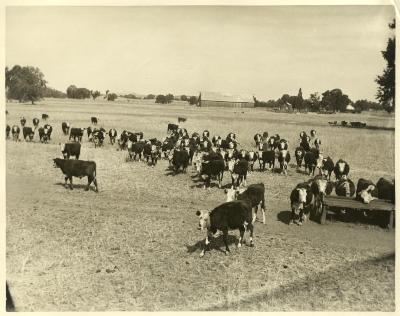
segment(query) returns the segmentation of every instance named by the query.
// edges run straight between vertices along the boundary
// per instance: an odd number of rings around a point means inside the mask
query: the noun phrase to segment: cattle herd
[[[290,160],[289,142],[278,134],[271,135],[267,132],[257,133],[254,137],[254,148],[249,149],[241,148],[235,133],[229,132],[225,138],[218,135],[211,136],[208,130],[191,133],[175,124],[168,124],[166,136],[162,139],[152,138],[146,140],[142,132],[131,132],[125,130],[118,134],[117,130],[113,128],[107,132],[104,128],[91,127],[83,128],[71,127],[68,122],[62,122],[61,127],[63,134],[69,137],[67,143],[60,143],[60,148],[63,158],[53,159],[55,167],[60,168],[65,177],[65,187],[70,180],[69,188],[73,190],[72,177],[88,177],[87,191],[92,182],[97,193],[96,162],[79,160],[82,140],[86,131],[88,141],[93,143],[95,148],[103,146],[107,134],[111,145],[117,144],[117,150],[127,152],[126,161],[143,161],[155,168],[159,159],[168,160],[169,166],[175,174],[181,172],[186,173],[188,166],[193,165],[204,188],[211,188],[211,181],[215,180],[221,189],[224,172],[229,173],[230,185],[225,189],[226,201],[212,210],[203,210],[195,212],[199,219],[199,229],[206,231],[205,248],[201,253],[202,257],[210,242],[209,238],[216,235],[218,230],[222,232],[227,253],[229,251],[227,236],[228,230],[238,229],[240,233],[238,248],[242,245],[245,231],[250,231],[250,246],[254,245],[253,236],[254,224],[257,218],[257,210],[261,208],[264,225],[266,221],[265,185],[261,183],[247,185],[247,176],[254,171],[257,163],[260,172],[268,171],[272,173],[278,172],[287,177]],[[291,208],[291,222],[302,225],[310,214],[318,210],[324,197],[335,192],[337,196],[355,197],[366,204],[376,198],[389,200],[394,204],[394,181],[381,178],[376,184],[366,179],[359,179],[356,186],[349,176],[350,165],[340,157],[336,162],[330,157],[324,155],[322,143],[315,130],[311,130],[309,135],[304,131],[300,131],[298,145],[294,147],[295,166],[299,173],[304,166],[304,172],[310,179],[295,186],[289,196]],[[21,116],[20,125],[6,126],[6,137],[10,138],[10,130],[14,141],[18,141],[21,127],[24,141],[32,141],[37,129],[40,142],[45,143],[51,140],[52,126],[48,124],[41,126],[38,118],[32,119],[33,127],[26,126],[26,119]],[[97,126],[98,118],[91,116],[90,123]],[[48,114],[42,114],[43,122],[49,119]],[[179,118],[180,123],[187,119]],[[335,180],[330,177],[333,171]],[[365,216],[372,216],[366,212]]]

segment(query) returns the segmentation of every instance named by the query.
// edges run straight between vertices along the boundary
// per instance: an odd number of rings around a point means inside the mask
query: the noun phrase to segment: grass
[[[66,120],[76,127],[89,127],[91,115],[99,118],[99,127],[144,132],[145,138],[165,136],[168,122],[176,123],[178,115],[189,118],[183,125],[190,132],[206,130],[224,137],[231,131],[236,132],[242,147],[249,149],[254,147],[253,135],[257,132],[278,133],[288,141],[292,153],[300,131],[316,129],[325,153],[335,160],[342,158],[350,163],[350,177],[356,182],[361,176],[375,182],[381,177],[394,178],[394,132],[385,130],[347,129],[332,129],[327,122],[333,120],[360,120],[375,126],[394,126],[394,118],[384,114],[366,113],[355,119],[353,113],[324,116],[313,114],[287,114],[268,112],[262,109],[232,109],[194,108],[181,103],[163,106],[141,101],[126,103],[122,102],[47,100],[36,105],[7,103],[7,124],[19,124],[19,117],[24,115],[30,127],[33,117],[41,118],[41,113],[47,113],[54,130],[50,144],[40,144],[36,134],[34,143],[7,141],[7,228],[6,251],[7,277],[18,311],[107,311],[228,310],[282,311],[299,310],[371,310],[394,311],[394,259],[385,255],[394,253],[394,233],[376,226],[334,220],[323,226],[309,221],[303,227],[289,226],[284,223],[288,215],[290,190],[298,183],[309,177],[289,167],[288,175],[254,172],[247,183],[264,182],[267,192],[267,224],[255,223],[255,248],[243,246],[239,251],[233,244],[237,242],[238,232],[229,233],[232,253],[226,257],[218,248],[224,248],[221,236],[214,241],[214,250],[199,258],[204,237],[197,229],[196,209],[213,208],[226,200],[223,191],[214,186],[208,190],[202,190],[194,180],[194,170],[190,167],[187,174],[169,175],[167,161],[161,161],[154,169],[138,162],[125,162],[126,152],[118,151],[107,142],[103,148],[97,148],[84,137],[81,159],[96,161],[100,193],[83,191],[87,179],[74,179],[75,190],[69,191],[62,186],[64,179],[59,169],[52,168],[52,158],[60,156],[58,143],[66,140],[61,131],[61,122]],[[225,172],[223,186],[231,182]]]

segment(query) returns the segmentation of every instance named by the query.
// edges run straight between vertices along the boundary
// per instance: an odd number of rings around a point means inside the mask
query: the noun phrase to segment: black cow
[[[364,203],[368,204],[370,202],[374,199],[378,198],[378,190],[376,186],[372,181],[361,178],[358,181],[356,189],[356,198]]]
[[[175,124],[169,123],[167,128],[167,132],[170,133],[171,133],[178,130],[179,126]]]
[[[239,187],[243,182],[245,187],[247,184],[247,179],[248,165],[249,165],[247,160],[243,159],[236,159],[238,160],[233,159],[228,162],[228,170],[230,171],[232,183],[232,188],[234,188]]]
[[[20,132],[20,127],[16,125],[13,125],[12,129],[11,130],[11,131],[13,138],[14,141],[18,141],[19,136]]]
[[[98,121],[98,118],[96,117],[91,117],[91,123],[95,125],[97,125]]]
[[[227,241],[228,230],[232,230],[239,229],[240,235],[238,247],[241,247],[243,240],[244,234],[247,229],[250,231],[250,246],[254,247],[253,235],[252,212],[250,202],[246,200],[238,200],[224,203],[210,211],[209,210],[201,211],[197,211],[196,214],[199,218],[199,227],[202,231],[206,230],[207,233],[205,241],[205,248],[201,251],[200,257],[203,257],[208,248],[210,242],[209,239],[211,236],[216,234],[219,229],[223,234],[223,238],[226,250],[226,254],[230,252]]]
[[[152,145],[150,141],[147,141],[144,146],[143,150],[143,154],[144,158],[146,161],[148,163],[151,157],[151,155]]]
[[[64,159],[68,159],[72,156],[76,156],[75,157],[78,161],[80,154],[81,148],[81,144],[79,143],[60,143],[60,148]]]
[[[261,171],[265,170],[265,166],[267,163],[267,168],[272,170],[273,171],[274,171],[275,165],[275,151],[273,150],[265,150],[267,151],[262,150],[264,151],[259,151],[258,155],[259,161],[259,165],[260,171]]]
[[[288,164],[290,161],[291,157],[289,152],[286,148],[286,150],[280,150],[278,157],[278,161],[280,165],[281,172],[283,172],[286,176],[287,174],[287,168]]]
[[[291,222],[295,223],[296,212],[299,211],[299,220],[296,224],[301,225],[307,219],[307,215],[306,215],[309,211],[310,207],[312,207],[313,194],[309,183],[300,183],[293,189],[290,196],[291,208],[292,212],[291,217]]]
[[[68,135],[70,130],[70,124],[67,122],[62,122],[62,130],[64,135]]]
[[[22,116],[20,120],[21,126],[23,126],[24,127],[26,123],[26,119],[23,117]]]
[[[300,146],[296,148],[295,152],[295,156],[297,165],[297,169],[301,168],[303,159],[305,155],[305,151],[303,147]]]
[[[186,170],[189,163],[189,152],[184,149],[177,149],[179,150],[174,150],[172,160],[172,164],[176,173],[181,167],[182,169],[182,171],[186,173]]]
[[[78,177],[80,178],[88,176],[88,184],[84,191],[88,191],[91,183],[93,182],[95,186],[95,191],[98,192],[97,178],[96,171],[96,164],[94,161],[72,160],[67,160],[59,158],[53,159],[54,163],[54,167],[60,168],[65,176],[65,186],[67,186],[67,180],[70,179],[70,189],[73,190],[72,177]]]
[[[336,195],[340,196],[353,197],[355,193],[355,185],[353,181],[348,178],[341,178],[343,179],[339,179],[335,184],[335,189]]]
[[[29,141],[32,141],[34,136],[35,129],[33,129],[30,127],[24,126],[23,129],[23,136],[25,141],[28,141],[29,138]]]
[[[45,113],[43,113],[42,116],[42,120],[47,120],[49,117],[49,115]]]
[[[39,124],[39,119],[38,118],[34,118],[33,120],[33,124],[35,128],[37,128]]]
[[[110,143],[112,145],[114,145],[115,141],[116,138],[118,134],[117,133],[116,129],[112,128],[111,130],[110,128],[108,135],[109,133]]]
[[[139,142],[133,143],[132,141],[128,140],[127,144],[128,152],[128,157],[132,160],[136,161],[136,157],[139,156],[139,161],[141,161],[143,151],[144,147],[144,143],[143,142]]]
[[[301,139],[300,146],[307,152],[308,150],[309,152],[311,148],[310,145],[310,138],[309,136],[305,134]]]
[[[334,170],[334,163],[332,159],[328,156],[322,159],[322,165],[321,170],[322,174],[330,180],[331,178],[332,171]]]
[[[183,122],[185,122],[187,119],[183,117],[178,117],[178,123]]]
[[[377,183],[376,185],[378,192],[378,198],[391,201],[391,203],[395,204],[395,185],[394,181],[390,181],[386,179],[382,178],[380,178]]]
[[[73,139],[75,141],[81,142],[82,140],[83,135],[84,131],[84,128],[72,128],[71,127],[70,132],[69,140]]]
[[[304,156],[305,168],[305,172],[309,175],[311,175],[311,173],[314,177],[315,170],[317,163],[317,157],[314,152],[310,151],[307,151]]]
[[[263,225],[266,221],[265,214],[265,187],[263,183],[259,183],[257,184],[253,184],[249,185],[247,189],[224,189],[227,196],[226,202],[237,200],[249,200],[251,203],[251,207],[255,209],[252,222],[254,223],[257,219],[257,215],[258,207],[261,206],[262,213],[263,217]]]
[[[91,143],[93,140],[93,131],[91,127],[90,126],[86,128],[87,135],[88,137],[88,139]]]
[[[205,161],[200,161],[197,165],[197,169],[198,173],[200,176],[204,181],[204,189],[205,187],[210,186],[211,178],[212,177],[216,177],[218,181],[218,185],[220,189],[223,177],[225,166],[224,160],[220,159],[213,159],[215,160]]]
[[[11,132],[11,128],[7,123],[6,128],[6,138],[9,138],[10,130]]]
[[[311,137],[313,137],[313,139],[316,135],[317,134],[315,130],[313,128],[310,132]]]
[[[349,173],[350,169],[349,164],[345,161],[343,159],[339,159],[336,163],[333,170],[335,175],[336,179],[340,179],[343,177],[347,177]]]

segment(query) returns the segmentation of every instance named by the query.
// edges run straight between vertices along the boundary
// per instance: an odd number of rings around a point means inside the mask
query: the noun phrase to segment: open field
[[[46,100],[35,105],[8,103],[7,125],[19,124],[19,116],[27,117],[27,126],[32,126],[32,118],[47,112],[54,130],[49,144],[41,144],[36,133],[34,143],[6,141],[7,225],[6,253],[7,277],[18,311],[103,311],[228,310],[287,311],[297,310],[394,311],[394,263],[395,233],[374,225],[344,222],[336,218],[324,225],[309,221],[302,227],[286,224],[289,217],[289,195],[294,185],[309,178],[290,166],[288,176],[255,171],[248,179],[248,183],[264,182],[267,192],[267,224],[255,223],[255,247],[235,248],[239,232],[230,232],[231,254],[227,256],[216,248],[223,247],[222,237],[212,243],[217,246],[200,259],[204,236],[197,228],[196,210],[214,207],[225,201],[224,192],[215,185],[211,189],[203,190],[191,166],[186,174],[171,175],[166,161],[161,160],[154,169],[141,162],[125,162],[126,152],[117,151],[106,139],[104,147],[95,149],[85,134],[80,159],[96,161],[100,193],[83,191],[87,179],[74,179],[74,191],[63,188],[64,178],[60,170],[53,168],[52,158],[60,157],[59,142],[68,140],[61,132],[61,121],[69,121],[72,127],[89,127],[91,116],[96,116],[107,131],[112,127],[118,130],[143,131],[145,138],[165,136],[168,122],[176,123],[178,115],[189,118],[183,125],[190,133],[207,129],[224,137],[231,131],[235,132],[242,147],[249,149],[254,146],[253,135],[258,132],[278,133],[289,142],[292,158],[300,131],[315,129],[322,141],[322,150],[336,162],[341,157],[350,164],[350,177],[355,182],[361,177],[377,182],[380,177],[394,178],[394,131],[329,127],[328,120],[364,121],[371,125],[394,127],[394,117],[383,113],[345,114],[330,115],[273,113],[260,109],[195,108],[179,103],[165,106],[142,102],[112,103],[97,101]],[[231,183],[227,171],[224,175],[223,186]]]

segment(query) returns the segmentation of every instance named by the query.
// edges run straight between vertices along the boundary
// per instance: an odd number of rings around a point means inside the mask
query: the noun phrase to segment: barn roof
[[[201,91],[201,100],[217,101],[226,102],[245,102],[254,103],[254,101],[253,96],[249,95],[234,95],[227,93],[215,92],[205,91]]]

